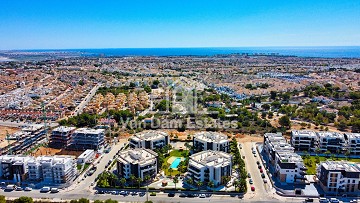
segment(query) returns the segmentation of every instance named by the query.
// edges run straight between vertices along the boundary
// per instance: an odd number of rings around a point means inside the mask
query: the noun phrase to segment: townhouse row
[[[360,133],[349,133],[327,132],[316,132],[308,130],[293,130],[291,133],[291,138],[290,142],[293,147],[295,151],[309,151],[323,153],[327,151],[333,154],[338,154],[347,152],[351,155],[360,155]]]

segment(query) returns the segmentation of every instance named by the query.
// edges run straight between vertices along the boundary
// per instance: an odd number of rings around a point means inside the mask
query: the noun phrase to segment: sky
[[[59,49],[82,48],[139,48],[202,47],[250,47],[287,46],[360,46],[360,0],[232,0],[110,0],[0,0],[0,50],[25,49]]]

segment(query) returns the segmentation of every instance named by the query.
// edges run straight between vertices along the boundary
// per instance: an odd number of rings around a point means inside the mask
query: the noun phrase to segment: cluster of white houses
[[[307,151],[318,152],[323,153],[327,151],[338,154],[347,152],[351,155],[360,155],[360,133],[349,133],[327,132],[316,132],[308,130],[293,130],[291,133],[291,143],[295,150],[296,151]]]
[[[229,142],[227,136],[213,132],[202,132],[194,135],[193,144],[200,147],[199,152],[190,156],[187,176],[196,182],[200,181],[202,182],[213,181],[215,185],[221,184],[222,178],[224,176],[230,176],[232,172],[232,156],[227,153],[229,149]],[[169,137],[167,133],[159,131],[146,131],[137,134],[130,138],[129,144],[131,148],[118,153],[117,166],[118,175],[125,178],[129,178],[131,174],[135,176],[144,179],[146,176],[155,177],[159,170],[158,159],[157,161],[158,156],[156,152],[152,151],[153,149],[160,148],[168,144],[169,144]]]
[[[0,157],[0,179],[4,180],[8,180],[10,182],[24,182],[24,181],[37,183],[41,182],[47,184],[62,184],[71,183],[77,175],[76,161],[74,156],[43,156],[35,157],[31,156],[15,155],[4,155]]]
[[[76,150],[83,150],[90,149],[97,150],[103,145],[105,141],[104,137],[105,135],[105,129],[101,129],[81,128],[77,129],[74,127],[61,126],[54,129],[53,130],[51,135],[50,146],[57,148],[70,148]]]
[[[283,137],[281,133],[265,133],[264,138],[264,143],[263,148],[267,155],[270,164],[272,165],[275,172],[274,175],[282,182],[290,183],[299,182],[303,182],[305,179],[305,171],[307,170],[300,155],[296,154],[293,147],[287,143],[285,138]]]

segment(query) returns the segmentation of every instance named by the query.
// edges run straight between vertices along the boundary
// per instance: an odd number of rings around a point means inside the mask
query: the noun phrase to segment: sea
[[[30,52],[56,52],[80,54],[82,56],[103,56],[107,57],[116,56],[209,56],[231,54],[267,55],[279,55],[286,56],[309,57],[332,58],[360,58],[360,46],[336,46],[332,47],[326,46],[328,47],[221,47],[191,48],[115,48],[93,49],[71,49],[25,50],[19,50],[17,51]]]

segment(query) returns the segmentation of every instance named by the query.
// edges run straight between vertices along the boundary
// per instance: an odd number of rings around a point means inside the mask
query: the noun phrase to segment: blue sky
[[[360,46],[360,0],[230,0],[166,0],[162,1],[152,0],[110,0],[106,1],[80,0],[0,0],[0,49],[41,49],[92,48],[183,47],[237,47],[260,46]]]

